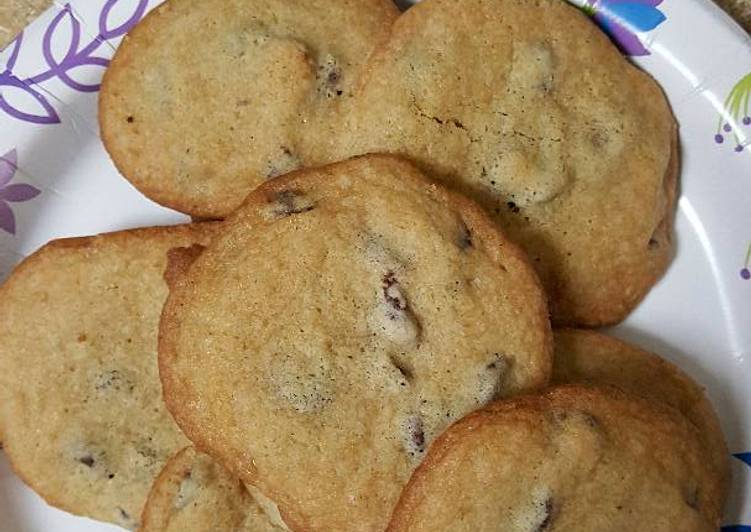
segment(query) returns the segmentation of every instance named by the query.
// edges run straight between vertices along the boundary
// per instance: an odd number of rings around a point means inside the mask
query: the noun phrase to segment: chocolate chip
[[[421,324],[418,318],[412,310],[395,272],[401,261],[391,259],[383,248],[377,247],[378,253],[372,253],[371,259],[375,268],[386,267],[386,273],[381,275],[376,307],[373,312],[369,314],[369,324],[377,336],[397,345],[403,350],[413,349],[419,345],[422,331]]]
[[[401,291],[397,280],[393,271],[388,271],[384,276],[382,280],[382,289],[385,301],[395,310],[400,312],[407,309],[407,301]],[[397,319],[397,315],[392,315],[390,319]]]
[[[422,452],[424,451],[425,437],[423,429],[421,423],[420,426],[416,427],[412,434],[412,444]]]
[[[508,201],[507,204],[508,209],[515,214],[517,214],[520,212],[520,208],[516,205],[516,203],[512,201]]]
[[[276,193],[273,197],[272,201],[276,206],[274,213],[279,217],[286,217],[295,214],[299,214],[311,211],[315,208],[315,204],[306,197],[302,192],[295,190],[284,190]]]
[[[127,118],[127,122],[129,123],[133,123],[134,121],[135,120],[133,116],[128,116]]]
[[[342,95],[341,84],[343,76],[343,71],[338,62],[332,55],[328,54],[323,60],[318,69],[318,92],[329,98]]]
[[[479,406],[486,404],[502,395],[504,387],[505,379],[508,373],[509,361],[505,356],[500,353],[493,353],[492,358],[479,372],[476,397],[476,401]]]
[[[134,530],[139,528],[139,523],[132,518],[129,513],[122,508],[118,506],[117,509],[117,517],[120,525],[126,528]]]
[[[553,519],[553,513],[554,509],[553,502],[552,498],[548,497],[544,503],[544,518],[540,523],[535,530],[535,532],[543,532],[549,529],[552,523]]]
[[[393,355],[389,355],[389,359],[392,365],[399,371],[406,382],[404,384],[412,382],[413,377],[413,373],[411,369],[405,361],[401,360],[392,354]]]
[[[93,456],[90,455],[86,455],[79,458],[77,458],[77,461],[86,466],[90,468],[94,467],[95,461],[95,460]]]
[[[492,361],[486,365],[486,369],[490,371],[494,371],[500,369],[506,369],[508,362],[506,358],[502,354],[498,353],[493,353],[493,357],[494,357]]]
[[[650,238],[649,242],[648,243],[648,247],[651,249],[655,249],[660,247],[660,244],[658,240],[654,238]]]
[[[406,436],[405,447],[407,451],[411,456],[415,456],[423,454],[425,451],[426,440],[422,418],[419,416],[415,415],[409,417],[406,422]]]
[[[471,231],[466,224],[462,220],[460,232],[458,240],[458,245],[460,249],[465,251],[473,247],[473,236]]]

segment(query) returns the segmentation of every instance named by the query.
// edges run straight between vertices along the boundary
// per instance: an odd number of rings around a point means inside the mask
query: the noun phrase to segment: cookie
[[[454,420],[495,398],[539,388],[548,382],[551,344],[544,294],[524,254],[508,241],[477,205],[428,181],[413,165],[394,157],[373,155],[277,178],[256,189],[185,272],[186,260],[178,261],[160,325],[160,374],[168,407],[195,446],[220,460],[247,484],[254,485],[278,504],[282,517],[292,530],[382,530],[403,486],[435,436]]]
[[[162,278],[168,248],[206,241],[211,225],[196,225],[133,230],[91,237],[53,241],[22,262],[0,289],[0,433],[5,450],[17,474],[49,503],[70,512],[136,529],[150,486],[167,459],[188,443],[162,404],[156,352],[159,315],[168,291]]]
[[[715,532],[719,526],[722,503],[720,481],[707,461],[698,431],[676,409],[625,394],[614,388],[602,389],[573,386],[553,389],[540,396],[528,396],[494,404],[465,417],[440,436],[405,488],[389,526],[388,531],[420,531],[591,532],[646,530],[657,532]]]
[[[600,29],[580,11],[559,0],[467,0],[425,0],[398,18],[388,39],[383,41],[391,10],[365,9],[380,21],[365,25],[374,32],[352,51],[353,74],[340,77],[357,83],[352,97],[307,119],[309,107],[317,108],[314,77],[301,58],[296,68],[289,50],[251,54],[265,74],[243,70],[205,20],[230,17],[217,27],[235,28],[243,19],[231,3],[173,1],[134,31],[105,78],[100,106],[104,142],[122,173],[150,198],[193,215],[223,217],[239,205],[247,191],[266,177],[301,166],[320,165],[363,153],[388,152],[406,155],[446,183],[478,200],[531,256],[551,300],[553,320],[560,325],[605,325],[621,321],[639,302],[665,270],[672,255],[671,235],[679,160],[676,125],[663,93],[651,78],[624,59]],[[342,31],[340,16],[332,17],[330,28],[308,12],[306,6],[269,8],[306,23],[312,19],[330,35],[353,37],[359,31]],[[263,112],[238,106],[246,93],[264,99]],[[310,78],[307,83],[281,83],[298,69]],[[376,40],[382,43],[365,64],[366,51]],[[182,41],[196,39],[203,44],[197,51]],[[281,46],[288,42],[272,38],[262,46]],[[238,30],[223,31],[226,39],[235,40]]]
[[[347,118],[347,134],[338,137],[342,144],[333,152],[337,158],[381,150],[408,156],[445,183],[471,196],[486,207],[509,235],[529,253],[549,295],[554,323],[596,326],[618,322],[631,311],[666,268],[672,253],[671,231],[678,164],[676,125],[667,102],[656,81],[624,59],[600,29],[576,8],[558,0],[467,0],[426,0],[400,16],[387,43],[371,58]],[[333,153],[328,148],[317,155],[321,160]]]
[[[169,460],[153,485],[143,512],[141,532],[279,532],[287,528],[274,525],[269,517],[237,478],[208,456],[198,452],[193,447],[186,447]]]
[[[170,0],[150,13],[123,41],[104,77],[99,103],[99,115],[103,142],[119,170],[143,193],[162,204],[197,216],[215,218],[228,213],[261,181],[299,167],[306,158],[306,146],[302,139],[319,136],[321,119],[333,112],[339,101],[349,97],[365,61],[376,44],[385,39],[398,11],[391,0],[308,0],[300,3],[281,0]]]
[[[554,366],[552,382],[561,384],[576,383],[613,386],[653,401],[663,402],[677,409],[698,429],[707,449],[707,456],[720,476],[726,493],[729,489],[730,475],[729,454],[718,419],[712,406],[699,385],[678,367],[655,355],[622,341],[594,331],[570,329],[559,329],[554,332]]]

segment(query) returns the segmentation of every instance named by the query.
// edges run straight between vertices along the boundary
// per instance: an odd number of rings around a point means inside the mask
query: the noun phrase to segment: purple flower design
[[[16,223],[14,213],[9,204],[13,203],[29,201],[39,195],[42,191],[28,184],[9,184],[13,178],[17,169],[17,154],[15,148],[0,158],[0,228],[10,234],[14,235],[16,231]]]
[[[749,269],[751,266],[751,243],[750,243],[746,254],[744,266],[740,271],[740,275],[743,280],[751,280],[751,269]],[[751,453],[749,455],[751,458]]]
[[[0,109],[16,119],[38,124],[52,124],[60,122],[59,116],[43,94],[31,87],[29,83],[18,78],[12,72],[17,60],[24,34],[19,34],[9,46],[13,47],[6,66],[6,70],[0,73]],[[14,105],[5,96],[15,94],[13,101],[18,102],[25,96],[25,105],[20,109],[18,105]]]
[[[23,40],[23,32],[9,45],[11,51],[4,71],[0,71],[0,110],[19,120],[36,124],[55,124],[60,122],[60,117],[49,101],[45,91],[37,88],[43,83],[55,77],[71,88],[80,92],[97,92],[100,87],[100,83],[84,83],[76,80],[76,72],[80,72],[83,67],[98,67],[103,71],[109,64],[109,60],[94,54],[104,42],[124,35],[145,15],[149,0],[106,0],[99,15],[98,25],[99,33],[90,43],[82,44],[81,24],[75,16],[70,4],[66,4],[52,20],[44,33],[41,52],[48,69],[23,79],[16,76],[13,72],[17,62]],[[119,4],[134,4],[130,16],[124,21],[112,23],[114,8]],[[53,44],[60,41],[60,36],[65,34],[65,26],[70,29],[67,44],[61,47]]]
[[[636,34],[651,31],[667,19],[657,6],[664,0],[586,0],[586,4],[583,8],[610,36],[624,53],[631,56],[640,56],[651,55]]]
[[[720,115],[716,132],[714,136],[714,140],[716,144],[724,144],[727,138],[731,138],[735,142],[731,145],[736,153],[744,152],[745,146],[746,135],[742,131],[742,126],[748,127],[751,126],[751,120],[749,104],[751,97],[751,74],[747,74],[732,88],[724,103],[723,111]]]

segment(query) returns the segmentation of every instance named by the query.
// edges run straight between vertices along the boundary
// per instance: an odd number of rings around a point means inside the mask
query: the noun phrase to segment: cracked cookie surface
[[[404,489],[387,531],[506,532],[613,532],[628,530],[714,532],[719,527],[723,500],[721,481],[707,461],[698,430],[675,409],[609,388],[592,388],[581,386],[561,386],[538,396],[526,396],[494,403],[465,417],[441,434]]]
[[[214,241],[186,269],[186,261],[176,261],[177,273],[162,317],[160,337],[160,372],[169,409],[192,440],[275,501],[290,528],[306,530],[382,530],[401,488],[434,439],[450,422],[491,400],[546,385],[550,368],[550,337],[545,301],[538,281],[522,252],[508,241],[477,205],[428,181],[413,165],[392,156],[367,156],[326,167],[296,172],[260,186],[227,222]]]
[[[576,8],[558,0],[467,0],[428,0],[411,8],[398,19],[388,41],[371,57],[345,117],[348,134],[337,137],[336,158],[371,152],[389,152],[407,156],[450,186],[470,195],[487,209],[510,236],[528,252],[549,295],[554,323],[595,326],[620,321],[641,299],[665,268],[672,254],[671,231],[678,164],[676,125],[666,100],[656,82],[623,58],[601,30]],[[328,146],[318,154],[320,161],[331,155],[332,149]]]
[[[169,249],[207,240],[213,225],[195,225],[134,230],[91,237],[52,241],[20,264],[0,289],[0,408],[0,438],[13,467],[20,477],[49,503],[70,512],[136,529],[151,484],[168,458],[188,443],[163,405],[158,372],[156,348],[159,316],[168,290],[163,278]]]
[[[385,38],[398,13],[391,0],[308,0],[299,3],[282,0],[171,0],[155,8],[125,39],[115,55],[103,81],[99,107],[102,138],[117,167],[141,191],[162,204],[200,217],[217,218],[230,212],[260,181],[299,168],[306,159],[306,139],[319,136],[321,119],[335,111],[340,100],[348,98],[370,51]]]
[[[105,143],[122,173],[149,197],[190,214],[218,217],[228,215],[256,183],[297,168],[325,164],[363,153],[386,152],[405,155],[451,187],[469,195],[484,206],[514,240],[528,252],[549,295],[553,319],[558,325],[598,326],[619,322],[635,307],[666,269],[673,252],[672,229],[679,158],[675,120],[657,83],[626,60],[589,17],[561,0],[424,0],[396,19],[394,13],[375,0],[336,3],[321,0],[288,6],[281,0],[243,3],[263,7],[259,22],[270,12],[282,12],[281,31],[270,36],[234,2],[197,2],[170,0],[163,15],[148,17],[128,38],[105,77],[101,99],[102,132]],[[309,7],[333,13],[321,22],[308,12]],[[221,35],[205,23],[224,16]],[[197,52],[185,41],[202,43]],[[350,13],[346,32],[340,22]],[[248,48],[244,58],[232,56]]]

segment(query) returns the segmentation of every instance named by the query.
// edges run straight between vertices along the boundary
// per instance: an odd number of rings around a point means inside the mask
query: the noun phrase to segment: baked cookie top
[[[276,526],[237,478],[207,455],[197,452],[193,447],[187,447],[179,452],[168,461],[152,487],[144,510],[140,532],[280,532],[286,528]]]
[[[638,303],[665,268],[671,255],[671,230],[678,165],[676,125],[667,102],[655,80],[625,60],[600,29],[578,9],[559,0],[425,0],[399,17],[387,42],[372,56],[346,117],[348,134],[338,136],[341,145],[333,151],[335,158],[382,150],[407,156],[445,182],[480,202],[529,254],[549,294],[554,323],[598,325],[620,321]],[[325,145],[313,163],[331,156],[331,148]]]
[[[155,9],[124,39],[105,75],[100,96],[99,113],[103,141],[117,167],[137,188],[159,203],[200,217],[218,217],[229,213],[260,181],[298,168],[306,158],[305,139],[320,135],[320,118],[331,113],[341,99],[348,98],[365,61],[376,44],[385,39],[398,11],[391,0],[308,0],[299,3],[280,0],[170,0]]]
[[[408,483],[395,510],[388,531],[433,531],[576,532],[632,530],[706,532],[717,531],[722,510],[718,479],[705,458],[705,452],[696,428],[674,409],[615,390],[572,386],[553,389],[540,396],[527,396],[493,404],[460,420],[434,442],[427,456]]]
[[[730,475],[729,453],[717,415],[701,387],[681,369],[658,356],[620,340],[594,331],[571,329],[559,329],[554,332],[554,366],[552,380],[553,384],[570,384],[577,383],[599,385],[610,385],[651,400],[665,403],[679,410],[697,429],[706,446],[708,458],[721,478],[725,493],[729,491]]]
[[[183,275],[174,275],[160,330],[160,372],[168,407],[189,438],[276,502],[286,523],[294,530],[382,530],[404,483],[433,438],[454,420],[493,399],[544,386],[549,379],[551,343],[545,300],[537,279],[522,252],[508,241],[477,205],[428,181],[410,164],[390,156],[368,156],[321,168],[296,172],[267,183],[255,190]],[[184,271],[189,261],[175,260],[174,269]]]
[[[664,271],[672,254],[671,232],[679,161],[676,126],[667,102],[656,82],[627,61],[596,25],[577,9],[559,0],[425,0],[397,18],[392,3],[386,0],[315,1],[291,4],[282,0],[224,1],[171,0],[133,30],[105,76],[99,106],[104,143],[121,172],[150,198],[187,213],[207,217],[227,216],[251,189],[265,179],[300,167],[324,164],[373,151],[405,155],[453,187],[476,199],[500,222],[505,231],[529,253],[549,295],[556,324],[596,326],[618,322],[632,310]]]
[[[157,365],[157,337],[159,316],[168,291],[163,276],[168,248],[206,241],[210,226],[180,226],[127,231],[97,236],[53,241],[22,262],[0,289],[0,431],[4,449],[18,475],[49,503],[70,512],[109,522],[135,529],[150,487],[167,459],[188,443],[163,405]]]

